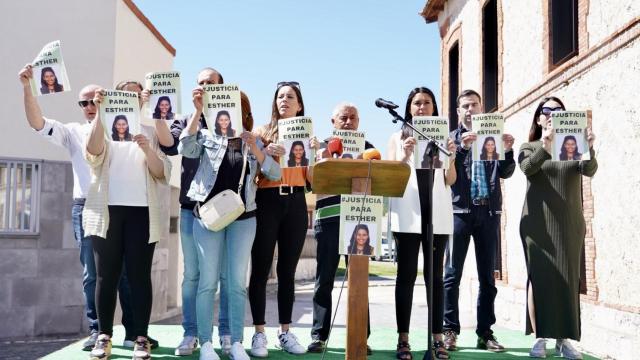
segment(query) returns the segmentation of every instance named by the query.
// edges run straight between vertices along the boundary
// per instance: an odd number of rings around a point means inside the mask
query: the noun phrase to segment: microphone
[[[398,108],[398,105],[397,105],[390,101],[385,100],[381,98],[377,98],[379,99],[375,100],[375,105],[380,108],[384,108],[390,110],[392,110]]]
[[[368,149],[363,152],[363,159],[368,160],[381,160],[381,156],[380,152],[376,149],[374,148],[370,148],[372,149]]]
[[[338,158],[342,155],[343,151],[343,146],[342,142],[340,138],[334,137],[329,140],[327,145],[327,149],[333,158]]]

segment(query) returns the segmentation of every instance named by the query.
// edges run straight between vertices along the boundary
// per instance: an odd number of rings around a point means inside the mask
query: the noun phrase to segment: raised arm
[[[448,150],[452,153],[446,161],[449,161],[449,165],[447,170],[445,170],[445,184],[450,186],[454,184],[457,178],[457,172],[455,166],[456,152],[457,146],[453,140],[449,138],[447,144]]]
[[[95,91],[94,99],[93,100],[96,107],[97,112],[92,124],[87,143],[87,152],[91,155],[97,155],[101,154],[104,150],[105,143],[104,130],[101,120],[100,115],[99,109],[104,96],[104,89],[100,88]]]
[[[28,122],[31,127],[36,130],[40,130],[44,127],[45,123],[41,110],[35,96],[33,96],[30,85],[30,81],[33,77],[32,64],[26,64],[24,68],[19,73],[19,78],[23,88],[24,106],[27,119]]]

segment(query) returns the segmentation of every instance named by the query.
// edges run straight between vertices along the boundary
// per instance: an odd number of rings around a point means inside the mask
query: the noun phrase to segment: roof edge
[[[419,14],[424,18],[426,23],[431,23],[437,21],[439,13],[444,10],[444,4],[447,0],[427,0],[427,1],[423,9]]]
[[[134,14],[151,32],[168,51],[175,57],[176,55],[176,50],[164,37],[151,22],[134,3],[133,0],[122,0],[124,3]]]

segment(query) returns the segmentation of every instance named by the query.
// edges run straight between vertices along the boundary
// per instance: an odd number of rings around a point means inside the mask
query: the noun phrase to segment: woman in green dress
[[[563,103],[557,97],[546,97],[539,103],[534,114],[529,135],[529,142],[522,145],[518,158],[521,169],[527,177],[527,187],[520,225],[520,233],[524,249],[528,273],[526,334],[535,333],[537,339],[530,353],[531,357],[546,358],[546,338],[556,338],[556,354],[571,359],[582,359],[581,355],[566,339],[580,340],[580,304],[579,289],[581,257],[586,228],[582,207],[582,176],[594,176],[598,166],[593,148],[594,137],[590,124],[586,130],[591,160],[583,161],[551,161],[551,149],[554,135],[551,119],[551,112],[565,110]]]

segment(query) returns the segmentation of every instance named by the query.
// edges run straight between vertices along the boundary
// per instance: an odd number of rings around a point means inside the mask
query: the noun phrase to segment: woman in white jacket
[[[414,286],[417,274],[417,266],[420,244],[423,249],[425,283],[428,283],[428,267],[433,266],[433,333],[435,355],[437,359],[449,359],[442,341],[443,309],[443,259],[447,241],[453,230],[453,214],[450,187],[456,180],[455,168],[452,164],[455,159],[453,155],[449,158],[449,166],[447,170],[437,169],[434,174],[433,187],[433,222],[434,244],[433,265],[428,264],[427,241],[427,224],[423,222],[428,216],[428,193],[426,186],[430,170],[424,169],[415,169],[414,150],[417,143],[410,128],[405,126],[391,136],[388,147],[388,159],[406,162],[412,170],[403,198],[391,198],[391,230],[396,241],[398,266],[395,291],[397,330],[399,335],[396,356],[400,360],[412,360],[409,342],[409,328]],[[411,91],[406,102],[405,119],[410,122],[414,116],[438,116],[438,110],[432,91],[424,87],[418,87]],[[447,148],[455,155],[455,144],[449,138]]]

